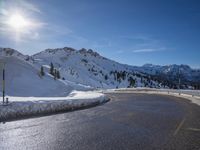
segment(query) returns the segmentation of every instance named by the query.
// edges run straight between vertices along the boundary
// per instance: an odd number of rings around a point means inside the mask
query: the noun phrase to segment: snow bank
[[[9,101],[14,102],[28,102],[26,101],[32,102],[36,102],[41,101],[39,102],[46,101],[44,102],[49,101],[51,102],[52,101],[65,100],[69,100],[86,99],[91,99],[98,98],[102,96],[104,96],[101,92],[91,91],[77,91],[76,90],[72,91],[67,97],[16,97],[8,96],[9,100]]]
[[[9,101],[10,103],[6,106],[0,105],[0,121],[4,121],[6,120],[13,119],[30,116],[37,115],[52,113],[56,112],[69,111],[95,106],[99,104],[101,104],[108,101],[108,98],[103,94],[99,92],[95,92],[93,91],[87,92],[73,91],[69,96],[65,97],[9,97]]]

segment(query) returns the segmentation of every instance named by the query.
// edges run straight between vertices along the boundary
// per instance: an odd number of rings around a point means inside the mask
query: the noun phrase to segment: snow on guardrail
[[[198,105],[200,105],[200,90],[180,90],[164,89],[147,88],[122,88],[118,89],[115,89],[105,90],[104,93],[122,92],[129,93],[139,93],[156,94],[171,95],[173,96],[185,98],[189,100]]]
[[[188,95],[200,97],[200,90],[181,90],[167,89],[162,89],[148,88],[122,88],[120,89],[116,89],[113,91],[154,91],[167,92],[171,93],[186,94]]]

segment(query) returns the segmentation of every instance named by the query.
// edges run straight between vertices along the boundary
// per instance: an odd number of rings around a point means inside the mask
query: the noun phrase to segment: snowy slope
[[[65,81],[70,81],[75,83],[79,83],[84,85],[93,87],[98,88],[107,88],[126,87],[130,86],[130,76],[135,82],[135,86],[145,86],[149,83],[145,83],[146,79],[142,79],[144,83],[141,82],[141,74],[133,70],[131,66],[120,64],[116,62],[103,57],[97,53],[90,49],[88,50],[84,49],[78,50],[72,48],[64,47],[66,48],[52,49],[48,49],[32,56],[34,59],[38,67],[43,65],[49,68],[50,63],[53,63],[55,68],[56,68],[61,72],[61,76],[65,78]],[[154,87],[158,87],[160,84],[153,81],[150,83]]]
[[[16,96],[63,96],[67,95],[72,91],[72,87],[61,82],[61,81],[57,80],[55,81],[52,77],[47,75],[43,77],[39,77],[39,70],[33,65],[31,60],[26,59],[29,57],[23,55],[18,52],[11,49],[0,49],[0,60],[6,62],[6,93],[7,95]],[[0,78],[1,80],[2,78],[2,69],[0,69]],[[0,87],[2,90],[2,81],[0,80]]]

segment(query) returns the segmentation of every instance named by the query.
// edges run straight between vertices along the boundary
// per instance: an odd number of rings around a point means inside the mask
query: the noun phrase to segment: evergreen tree
[[[120,74],[121,73],[117,72],[117,79],[119,82],[120,78]]]
[[[54,70],[54,66],[52,62],[51,61],[50,68],[50,74],[54,76],[55,71]]]
[[[62,78],[60,77],[60,73],[57,69],[56,75],[57,79],[58,79]]]
[[[57,71],[58,70],[54,69],[53,76],[54,76],[54,80],[58,79],[57,78]]]
[[[105,76],[105,80],[108,80],[108,76],[106,74]]]
[[[45,75],[43,66],[41,66],[40,73],[41,76],[44,76]]]
[[[129,77],[128,82],[129,80],[130,85],[129,83],[130,87],[133,87],[135,84],[135,80],[131,77]]]
[[[124,70],[121,75],[122,75],[122,79],[125,80],[126,78],[126,72]]]

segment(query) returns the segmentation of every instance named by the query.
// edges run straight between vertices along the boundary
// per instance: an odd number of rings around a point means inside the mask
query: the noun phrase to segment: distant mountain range
[[[164,81],[171,82],[177,89],[180,85],[180,88],[188,88],[188,86],[192,86],[195,88],[199,88],[200,80],[200,69],[192,69],[190,66],[186,65],[175,65],[177,64],[163,66],[148,64],[146,64],[141,67],[135,67],[135,70],[141,71],[142,72],[153,76],[159,79],[161,80],[159,81]],[[172,86],[171,88],[173,88]]]
[[[143,87],[164,88],[194,88],[198,89],[200,84],[200,69],[193,69],[186,65],[174,65],[162,66],[147,64],[140,67],[121,64],[102,56],[96,52],[90,49],[88,50],[84,49],[78,50],[68,47],[63,47],[65,48],[49,49],[45,50],[32,56],[24,55],[18,51],[10,48],[0,48],[0,59],[6,62],[7,88],[7,94],[12,95],[45,96],[53,96],[64,95],[68,93],[72,90],[84,90],[102,88]],[[51,72],[52,66],[55,71],[55,74]],[[44,74],[41,74],[41,67]],[[59,73],[59,77],[54,75]]]

